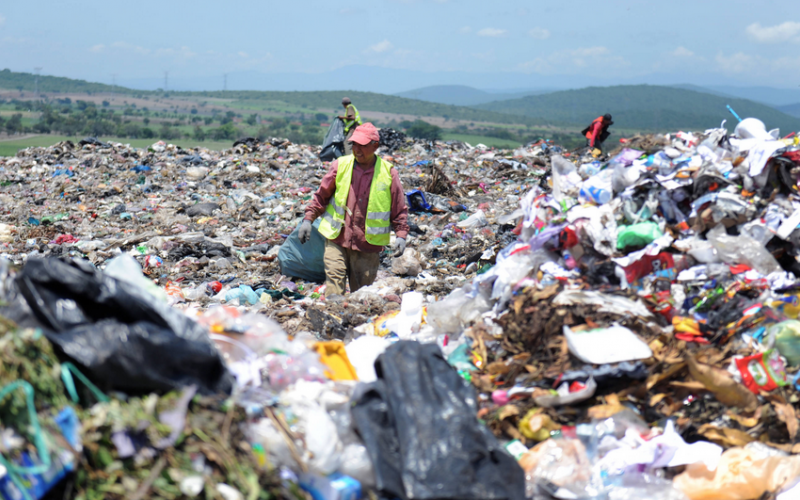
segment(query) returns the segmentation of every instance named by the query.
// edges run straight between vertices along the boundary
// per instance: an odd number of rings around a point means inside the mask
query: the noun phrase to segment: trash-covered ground
[[[797,406],[800,359],[800,269],[797,244],[800,240],[800,151],[797,136],[768,132],[760,121],[746,118],[731,135],[723,129],[632,137],[606,155],[570,150],[542,141],[512,151],[410,140],[393,131],[382,131],[383,156],[397,166],[407,194],[411,235],[403,257],[384,255],[376,284],[344,296],[325,296],[320,235],[300,246],[293,231],[328,165],[317,159],[321,149],[282,141],[242,140],[226,151],[184,150],[158,142],[146,151],[94,140],[23,150],[14,158],[0,158],[2,335],[0,339],[0,494],[7,498],[42,498],[47,492],[69,498],[297,498],[506,499],[516,498],[703,499],[793,498],[800,471]]]

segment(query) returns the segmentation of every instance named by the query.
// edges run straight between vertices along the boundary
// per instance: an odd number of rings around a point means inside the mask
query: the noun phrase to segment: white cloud
[[[463,34],[467,34],[471,33],[472,29],[471,26],[465,26],[461,28],[460,28],[459,32]]]
[[[726,73],[740,73],[747,72],[752,70],[756,61],[752,56],[739,52],[729,56],[726,56],[720,53],[716,56],[715,60],[719,69]]]
[[[754,23],[746,27],[746,33],[750,39],[759,43],[774,43],[789,42],[800,43],[800,22],[787,21],[781,24],[773,26],[763,26],[759,23]]]
[[[177,59],[188,59],[193,58],[198,55],[187,46],[183,46],[177,49],[171,48],[160,48],[155,50],[154,55],[158,57],[171,57]]]
[[[152,49],[121,41],[117,41],[109,45],[99,44],[90,47],[89,51],[95,53],[123,53],[127,55],[134,54],[134,55],[152,57],[172,59],[176,61],[184,61],[195,58],[199,55],[186,46],[175,48],[169,47]],[[244,57],[250,57],[241,51],[238,55]]]
[[[752,55],[741,52],[728,55],[719,52],[715,58],[716,70],[729,75],[741,75],[744,77],[751,75],[770,74],[783,77],[783,80],[795,84],[797,79],[800,78],[800,55],[789,55],[771,59],[756,55]]]
[[[518,70],[525,73],[552,74],[573,74],[585,68],[602,68],[606,70],[610,69],[623,68],[630,66],[629,62],[621,56],[614,55],[606,46],[593,46],[573,49],[569,49],[557,51],[547,56],[538,57],[530,61],[524,62],[517,65]]]
[[[608,48],[601,46],[582,48],[565,51],[566,58],[571,60],[574,65],[578,67],[584,67],[594,62],[599,58],[609,53]]]
[[[0,15],[0,26],[3,26],[5,24],[6,18],[2,15]]]
[[[133,52],[140,55],[148,55],[152,52],[148,49],[140,46],[135,45],[125,42],[118,42],[111,43],[111,48],[127,51]]]
[[[678,46],[673,52],[670,53],[674,56],[679,57],[690,57],[694,56],[694,52],[682,46]]]
[[[367,53],[382,53],[390,50],[394,47],[392,43],[386,39],[378,43],[367,48],[364,52]]]
[[[494,28],[483,28],[477,32],[478,36],[487,37],[500,37],[504,36],[507,32],[507,30]]]
[[[489,50],[484,52],[473,53],[472,56],[476,58],[485,62],[492,62],[496,60],[495,54],[493,50]]]
[[[249,56],[246,52],[242,51],[238,52],[238,55],[243,58],[249,58]]]
[[[548,30],[540,27],[534,27],[528,31],[528,35],[533,38],[540,40],[544,40],[550,37],[552,33]]]

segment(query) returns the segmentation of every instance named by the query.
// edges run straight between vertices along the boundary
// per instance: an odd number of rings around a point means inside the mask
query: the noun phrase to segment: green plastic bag
[[[617,238],[617,249],[623,249],[627,247],[641,247],[645,246],[663,235],[657,223],[653,222],[643,222],[627,226],[621,226]]]
[[[771,326],[768,331],[768,336],[774,336],[775,340],[775,345],[781,355],[785,357],[790,366],[796,366],[800,365],[800,321],[796,320],[787,320]]]

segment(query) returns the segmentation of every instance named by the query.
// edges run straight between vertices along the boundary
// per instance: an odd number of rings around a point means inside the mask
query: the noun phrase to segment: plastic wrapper
[[[419,252],[410,248],[406,248],[401,256],[393,260],[391,268],[394,273],[399,276],[416,276],[421,272],[422,268],[420,262],[420,257]]]
[[[800,365],[800,321],[796,320],[787,320],[771,326],[768,331],[768,336],[774,343],[780,354],[786,358],[789,365],[794,366]]]
[[[588,399],[592,397],[597,389],[597,385],[594,378],[590,377],[587,381],[584,388],[578,391],[572,392],[568,392],[565,394],[541,396],[535,397],[534,400],[537,405],[543,407],[551,407],[575,404]]]
[[[707,239],[713,245],[722,261],[731,264],[745,264],[765,275],[782,270],[773,256],[767,251],[765,247],[751,238],[744,236],[729,236],[722,225],[718,225],[707,233]]]
[[[736,447],[724,452],[716,469],[711,471],[702,463],[689,465],[685,471],[674,478],[674,485],[691,500],[746,500],[760,498],[766,492],[774,493],[795,480],[800,474],[800,457],[794,456],[788,457],[768,454],[756,447]]]
[[[466,219],[458,223],[457,226],[461,228],[476,228],[486,226],[488,223],[488,221],[483,210],[479,210],[470,216]]]
[[[553,197],[557,200],[561,200],[565,197],[574,195],[582,179],[578,173],[574,164],[559,155],[555,155],[551,158],[553,169],[552,168]]]
[[[491,304],[483,294],[479,293],[468,294],[464,289],[457,289],[442,300],[432,303],[427,306],[426,322],[431,325],[438,331],[444,333],[460,333],[465,326],[485,312],[491,309]]]
[[[593,478],[592,463],[583,444],[578,439],[549,439],[535,446],[519,459],[519,463],[525,472],[526,482],[526,492],[529,497],[537,491],[537,487],[541,487],[550,494],[559,498],[573,498],[594,497],[602,492],[602,484],[598,478]]]
[[[580,197],[582,202],[591,202],[600,205],[610,202],[613,196],[612,179],[612,170],[603,170],[582,183],[580,190]]]
[[[641,247],[649,244],[663,235],[659,225],[653,222],[643,222],[627,226],[620,226],[617,238],[617,249],[623,249],[629,247]]]

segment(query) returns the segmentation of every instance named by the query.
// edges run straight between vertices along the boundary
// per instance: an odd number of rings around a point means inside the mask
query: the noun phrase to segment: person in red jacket
[[[591,124],[581,132],[586,138],[588,147],[593,148],[602,149],[602,144],[610,135],[608,128],[613,124],[612,117],[610,114],[606,114],[593,120]]]

